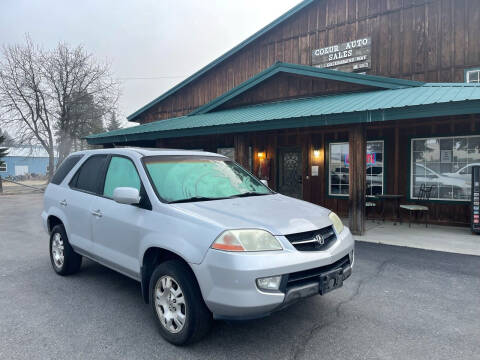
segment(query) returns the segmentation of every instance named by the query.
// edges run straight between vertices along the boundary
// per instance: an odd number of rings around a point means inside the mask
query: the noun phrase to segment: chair
[[[401,208],[409,211],[409,227],[411,227],[412,218],[412,214],[415,214],[416,219],[418,213],[426,214],[427,216],[425,224],[428,228],[428,220],[429,208],[423,205],[409,204],[401,204],[400,207]],[[418,199],[424,201],[429,201],[434,185],[428,187],[422,184],[419,190],[418,195]]]

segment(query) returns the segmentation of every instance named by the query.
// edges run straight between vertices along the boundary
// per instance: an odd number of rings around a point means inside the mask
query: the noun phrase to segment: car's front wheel
[[[53,227],[50,237],[50,258],[52,266],[55,272],[60,275],[69,275],[79,271],[82,260],[82,256],[76,253],[68,242],[68,238],[64,226],[60,224]]]
[[[158,265],[152,275],[150,281],[150,301],[161,335],[168,341],[176,345],[182,345],[194,342],[200,339],[209,331],[212,321],[212,316],[204,302],[197,282],[190,268],[183,262],[176,260],[170,260]]]

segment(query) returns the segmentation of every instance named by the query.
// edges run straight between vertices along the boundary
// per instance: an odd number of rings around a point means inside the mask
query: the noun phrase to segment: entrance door
[[[279,188],[278,186],[279,193],[289,196],[301,199],[302,197],[302,152],[301,148],[280,148],[278,157],[279,161]]]

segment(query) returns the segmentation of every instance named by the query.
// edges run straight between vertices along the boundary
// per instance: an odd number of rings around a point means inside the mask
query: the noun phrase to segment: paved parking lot
[[[245,322],[216,322],[208,338],[188,348],[177,348],[165,342],[158,334],[148,306],[143,304],[138,283],[90,261],[85,261],[81,272],[75,276],[64,278],[54,274],[48,258],[48,239],[40,224],[41,195],[0,196],[0,359],[225,359],[480,359],[480,257],[444,253],[374,244],[358,243],[355,272],[343,288],[325,296],[310,298],[268,318]]]

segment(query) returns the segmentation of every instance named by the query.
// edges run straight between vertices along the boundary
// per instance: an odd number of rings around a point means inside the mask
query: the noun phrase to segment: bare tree
[[[3,133],[0,129],[0,166],[2,163],[1,159],[7,155],[8,155],[8,147],[6,147],[7,140],[7,136],[3,134]]]
[[[6,145],[8,133],[7,135],[4,135],[0,128],[0,166],[2,166],[4,162],[3,163],[2,158],[8,155],[8,149],[7,147],[3,147]],[[3,191],[3,189],[2,178],[0,174],[0,193],[4,192]]]
[[[39,144],[49,153],[49,178],[53,175],[55,164],[55,145],[58,145],[58,164],[71,152],[73,144],[83,137],[92,133],[102,131],[105,117],[116,109],[120,92],[119,85],[111,74],[109,64],[99,62],[81,46],[72,48],[62,42],[52,50],[45,50],[35,45],[27,35],[25,44],[3,46],[3,57],[0,61],[0,122],[11,130],[17,143],[28,144]]]
[[[52,104],[50,98],[47,94],[45,80],[41,75],[41,64],[42,60],[39,50],[27,36],[25,45],[7,46],[3,48],[3,57],[0,61],[0,118],[2,125],[15,129],[15,138],[18,143],[28,144],[39,143],[47,152],[49,156],[49,177],[53,176],[54,164],[54,135],[50,109]]]
[[[55,125],[58,142],[59,161],[63,160],[71,151],[74,140],[92,133],[84,130],[103,130],[103,120],[105,116],[116,109],[119,93],[119,85],[110,73],[110,67],[108,63],[101,63],[97,61],[81,46],[70,48],[67,44],[61,43],[53,50],[42,53],[42,74],[45,79],[52,102],[56,104],[55,119]]]

